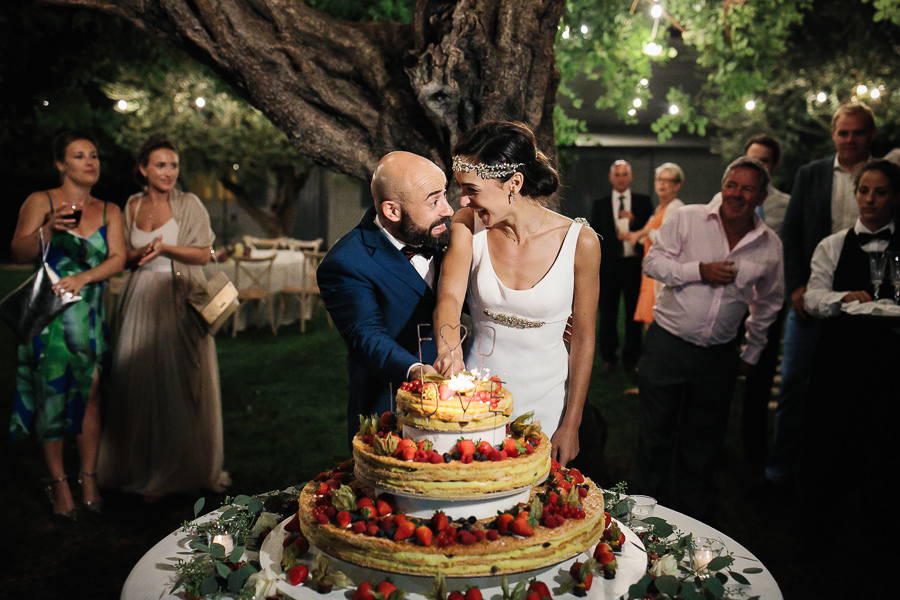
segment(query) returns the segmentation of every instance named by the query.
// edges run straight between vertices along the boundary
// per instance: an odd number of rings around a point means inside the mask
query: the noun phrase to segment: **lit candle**
[[[219,544],[224,548],[224,552],[227,557],[233,549],[234,545],[233,538],[231,534],[216,534],[212,539],[212,544]]]
[[[706,549],[696,549],[693,554],[693,558],[695,570],[699,572],[705,572],[707,565],[711,562],[714,557],[714,553],[710,550]]]

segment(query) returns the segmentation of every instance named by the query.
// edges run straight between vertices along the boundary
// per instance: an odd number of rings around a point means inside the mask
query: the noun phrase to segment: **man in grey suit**
[[[786,323],[781,374],[782,380],[775,420],[775,438],[773,451],[766,467],[766,479],[777,487],[791,485],[796,472],[802,438],[808,376],[819,335],[819,320],[806,314],[803,297],[810,274],[810,264],[815,247],[826,236],[853,226],[858,216],[852,180],[853,169],[870,158],[870,146],[876,134],[874,114],[864,103],[852,102],[840,106],[833,115],[831,133],[836,151],[834,155],[809,163],[798,170],[782,228],[785,270],[785,287],[791,306]]]

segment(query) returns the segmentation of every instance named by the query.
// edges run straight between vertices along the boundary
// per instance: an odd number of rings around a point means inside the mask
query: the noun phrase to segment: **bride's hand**
[[[551,457],[556,460],[562,466],[564,466],[578,455],[580,449],[577,429],[573,430],[563,425],[554,434],[551,441],[552,452]]]
[[[434,364],[435,369],[444,376],[448,377],[465,369],[461,348],[454,351],[445,351],[439,354]]]

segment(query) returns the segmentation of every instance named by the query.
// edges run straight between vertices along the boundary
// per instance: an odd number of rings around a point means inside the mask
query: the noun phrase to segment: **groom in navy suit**
[[[429,160],[407,152],[392,152],[381,159],[374,172],[371,187],[374,203],[356,227],[340,239],[328,253],[317,271],[318,285],[327,310],[347,345],[350,388],[348,411],[348,439],[352,439],[359,426],[358,415],[380,414],[392,408],[391,396],[403,381],[434,371],[431,365],[436,358],[434,335],[431,329],[441,254],[449,239],[449,224],[453,211],[446,198],[447,179],[442,170]],[[419,356],[419,324],[426,324],[421,335],[430,339],[422,342]]]

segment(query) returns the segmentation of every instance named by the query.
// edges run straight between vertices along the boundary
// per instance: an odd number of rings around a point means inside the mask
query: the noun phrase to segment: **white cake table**
[[[160,541],[147,552],[133,568],[126,581],[121,594],[121,600],[176,600],[182,597],[173,593],[175,578],[175,566],[179,560],[189,560],[194,553],[188,546],[189,536],[180,528]],[[731,570],[739,572],[746,568],[760,568],[763,572],[746,575],[751,585],[742,587],[731,581],[730,585],[744,588],[746,597],[758,596],[767,600],[780,600],[784,597],[769,570],[751,553],[736,541],[713,528],[676,511],[658,505],[654,513],[685,533],[719,539],[736,560]],[[627,592],[628,583],[623,579],[608,581],[595,577],[593,586],[588,596],[593,600],[612,600]],[[409,592],[411,600],[423,600],[422,591],[430,589],[430,578],[391,575],[392,579]],[[305,600],[347,600],[347,590],[336,590],[324,596],[307,587],[291,589],[291,596]],[[567,570],[575,558],[563,563],[538,571],[528,572],[528,578],[534,576],[548,583],[551,590],[559,584],[553,579],[561,569]],[[495,593],[492,588],[499,585],[499,578],[482,578],[476,582],[482,590],[486,599]],[[356,582],[364,570],[340,564],[336,567],[343,570]],[[641,550],[626,541],[625,554],[643,557]],[[458,579],[448,579],[448,590],[465,589],[465,585]],[[389,575],[366,569],[372,575],[366,579],[376,583]],[[216,517],[214,512],[200,518],[200,522]],[[638,540],[632,532],[627,531],[628,541]]]

